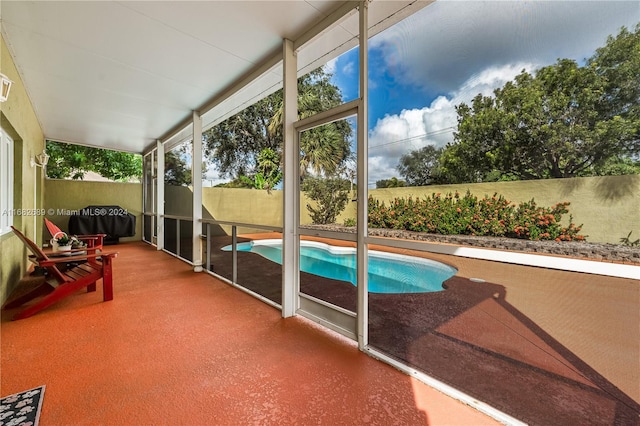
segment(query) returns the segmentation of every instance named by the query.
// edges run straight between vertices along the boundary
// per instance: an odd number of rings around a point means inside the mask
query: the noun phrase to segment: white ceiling
[[[283,38],[297,40],[314,25],[343,5],[343,1],[55,1],[1,1],[2,32],[48,139],[134,152],[140,152],[221,93],[244,75],[281,51]],[[315,64],[316,59],[323,56],[325,61],[354,46],[357,33],[357,16],[353,15],[311,43],[299,60],[299,69]],[[429,3],[405,1],[373,1],[370,6],[370,24],[377,32]],[[270,87],[278,83],[280,68],[272,68]]]

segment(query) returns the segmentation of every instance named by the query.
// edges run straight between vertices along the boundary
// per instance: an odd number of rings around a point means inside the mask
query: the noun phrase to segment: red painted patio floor
[[[120,253],[114,264],[114,301],[101,302],[101,289],[94,293],[78,293],[30,318],[13,322],[8,320],[13,312],[3,312],[1,328],[1,397],[45,384],[46,388],[40,425],[253,425],[319,424],[324,425],[480,425],[497,423],[479,412],[358,351],[353,343],[299,317],[282,319],[279,311],[205,273],[194,274],[188,265],[143,243],[129,243],[108,247]]]

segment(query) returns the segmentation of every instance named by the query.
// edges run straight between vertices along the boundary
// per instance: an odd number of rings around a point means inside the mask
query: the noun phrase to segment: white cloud
[[[210,187],[215,186],[221,183],[229,182],[230,180],[229,178],[225,178],[221,176],[215,164],[207,161],[206,166],[206,170],[203,174],[203,187]]]
[[[351,76],[352,75],[357,71],[356,66],[356,64],[352,61],[350,61],[342,67],[342,74],[347,76]]]
[[[605,44],[608,35],[617,33],[622,25],[633,28],[640,19],[640,2],[634,1],[440,1],[431,4],[415,14],[372,38],[370,43],[371,49],[379,49],[385,61],[385,68],[392,71],[396,79],[420,88],[435,87],[445,93],[456,90],[467,79],[469,74],[476,74],[490,66],[499,66],[519,62],[530,62],[542,64],[551,64],[559,58],[571,58],[579,62],[591,56],[596,48]]]
[[[519,63],[498,67],[491,67],[472,76],[462,84],[460,88],[446,96],[440,96],[433,100],[430,105],[419,109],[403,110],[400,114],[388,115],[378,120],[375,126],[369,133],[369,184],[373,185],[377,180],[386,179],[398,175],[396,168],[401,156],[428,145],[442,147],[453,140],[453,132],[457,124],[457,115],[454,107],[462,102],[469,103],[479,92],[486,96],[491,95],[494,89],[503,86],[506,82],[511,80],[524,69],[530,72],[535,68],[533,64],[527,63]]]
[[[329,61],[323,66],[323,70],[327,73],[331,74],[335,74],[337,68],[337,64],[339,57],[337,57]]]
[[[509,64],[502,66],[493,66],[483,70],[471,76],[468,80],[463,83],[459,89],[454,92],[453,100],[457,103],[464,102],[470,102],[476,95],[480,93],[486,96],[492,95],[494,89],[502,86],[507,82],[512,80],[524,70],[530,73],[534,72],[539,66],[535,64],[519,62],[514,64]]]
[[[369,133],[369,183],[399,175],[395,169],[401,155],[430,144],[440,147],[453,139],[451,128],[457,125],[455,106],[462,102],[468,103],[476,94],[491,95],[494,89],[513,79],[524,68],[531,71],[540,66],[552,64],[559,58],[571,58],[579,62],[591,56],[597,48],[603,46],[608,35],[616,34],[622,26],[633,29],[640,20],[640,1],[454,1],[440,0],[377,35],[370,40],[370,47],[382,61],[375,69],[384,71],[385,77],[422,92],[432,100],[429,105],[419,109],[405,110],[398,114],[383,116]],[[379,81],[372,81],[369,88],[375,88]]]
[[[378,82],[376,79],[369,76],[368,81],[368,86],[369,90],[373,90],[379,87]]]

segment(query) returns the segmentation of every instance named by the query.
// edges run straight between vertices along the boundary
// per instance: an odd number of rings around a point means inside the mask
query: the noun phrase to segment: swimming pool
[[[369,292],[376,293],[415,293],[443,291],[442,283],[456,274],[457,269],[437,261],[416,257],[369,250],[368,278]],[[349,247],[338,247],[318,242],[308,241],[301,241],[300,254],[300,269],[305,272],[333,279],[346,281],[356,285],[356,249]],[[278,264],[282,264],[282,241],[278,239],[267,239],[240,243],[236,246],[238,251],[251,252],[258,254]],[[232,246],[228,245],[221,249],[225,251],[232,251]]]

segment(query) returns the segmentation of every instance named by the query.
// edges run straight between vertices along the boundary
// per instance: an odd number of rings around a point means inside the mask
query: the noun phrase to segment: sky
[[[369,187],[373,188],[377,180],[399,177],[396,167],[401,156],[429,144],[440,147],[453,140],[456,123],[455,106],[462,102],[468,102],[479,93],[490,96],[494,89],[511,80],[524,69],[531,73],[540,67],[553,64],[560,58],[574,59],[580,64],[593,55],[596,48],[604,46],[608,35],[616,35],[623,25],[632,31],[640,20],[640,1],[455,1],[439,0],[372,38],[369,43]],[[357,98],[358,53],[355,49],[326,64],[326,69],[334,74],[333,81],[341,90],[345,101]]]

